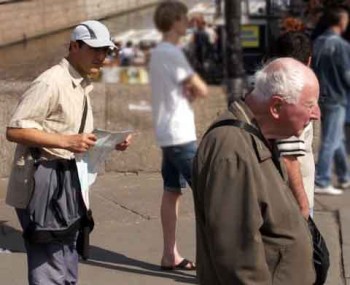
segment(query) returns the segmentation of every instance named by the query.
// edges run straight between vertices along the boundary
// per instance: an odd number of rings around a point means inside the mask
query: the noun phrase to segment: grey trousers
[[[78,264],[79,258],[76,249],[75,243],[69,244],[54,243],[44,244],[33,244],[25,241],[25,245],[27,253],[28,277],[29,285],[73,285],[77,284],[78,274]],[[28,212],[24,209],[15,209],[23,230],[25,229],[30,222]]]

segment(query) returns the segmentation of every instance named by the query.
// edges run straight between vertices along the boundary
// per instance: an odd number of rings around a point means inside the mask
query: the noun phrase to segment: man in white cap
[[[52,284],[77,284],[78,270],[78,257],[76,246],[78,232],[81,227],[81,221],[87,210],[82,200],[80,185],[75,162],[75,154],[85,152],[95,144],[96,136],[92,134],[93,126],[93,119],[89,96],[92,86],[88,76],[93,70],[101,67],[109,49],[116,47],[111,40],[109,31],[103,24],[97,21],[85,21],[76,26],[71,36],[68,56],[58,64],[47,70],[32,82],[21,98],[7,128],[7,140],[17,143],[12,170],[10,177],[6,202],[15,208],[24,233],[25,243],[27,254],[29,284],[43,285]],[[129,139],[115,147],[119,150],[124,150],[129,144]]]

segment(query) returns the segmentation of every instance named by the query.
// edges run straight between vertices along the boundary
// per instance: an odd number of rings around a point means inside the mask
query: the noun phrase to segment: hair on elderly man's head
[[[276,95],[281,96],[287,103],[297,103],[304,87],[306,83],[307,77],[306,75],[313,72],[309,68],[302,63],[292,58],[285,57],[276,59],[270,62],[255,74],[255,87],[251,94],[261,101],[269,100],[271,96]]]

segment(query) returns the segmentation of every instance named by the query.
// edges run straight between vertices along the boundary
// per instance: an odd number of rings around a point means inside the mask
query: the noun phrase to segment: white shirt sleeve
[[[170,58],[169,64],[171,64],[170,68],[172,69],[173,73],[175,76],[175,80],[177,83],[181,83],[185,80],[187,79],[194,74],[194,72],[192,68],[186,58],[184,54],[180,49],[175,56],[175,53],[174,56],[171,60]]]
[[[280,152],[281,156],[304,156],[306,153],[306,147],[304,139],[301,135],[300,137],[291,137],[286,139],[280,140],[277,141],[277,147]]]

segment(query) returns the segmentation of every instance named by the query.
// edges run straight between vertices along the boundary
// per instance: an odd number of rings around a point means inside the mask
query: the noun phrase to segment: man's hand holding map
[[[99,168],[109,156],[111,151],[115,150],[115,149],[123,151],[129,146],[131,137],[132,130],[126,130],[117,132],[113,132],[100,129],[95,129],[92,133],[96,135],[97,139],[95,146],[93,147],[83,154],[79,155],[76,155],[76,160],[80,183],[83,196],[85,204],[89,209],[89,188],[94,182],[97,176],[97,173]]]

